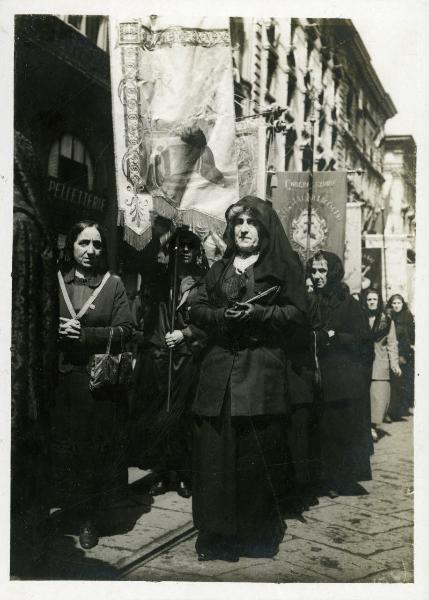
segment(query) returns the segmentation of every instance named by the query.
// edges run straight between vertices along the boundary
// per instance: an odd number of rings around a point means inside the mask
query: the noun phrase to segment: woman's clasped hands
[[[59,332],[58,330],[60,340],[65,339],[74,339],[79,340],[81,333],[81,325],[79,320],[72,318],[60,317]]]

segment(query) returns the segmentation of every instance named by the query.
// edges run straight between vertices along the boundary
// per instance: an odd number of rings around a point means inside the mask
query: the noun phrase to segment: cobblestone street
[[[131,485],[129,498],[108,513],[109,533],[101,538],[98,546],[85,552],[78,546],[77,537],[60,535],[55,538],[47,578],[104,579],[118,578],[132,580],[161,581],[284,582],[326,582],[413,583],[413,487],[412,416],[404,421],[383,425],[384,434],[376,445],[376,453],[372,460],[373,480],[365,484],[368,495],[330,499],[321,497],[319,505],[304,513],[304,520],[288,520],[288,530],[278,555],[271,560],[243,558],[236,564],[219,561],[198,563],[194,548],[195,538],[192,534],[191,503],[172,492],[152,500],[138,480]],[[184,533],[184,541],[164,550],[159,547]],[[131,470],[131,479],[139,476],[138,470]],[[133,567],[121,573],[125,566],[133,563]]]

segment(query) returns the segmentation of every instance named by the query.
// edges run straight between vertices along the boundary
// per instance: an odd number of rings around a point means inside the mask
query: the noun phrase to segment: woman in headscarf
[[[164,276],[160,276],[155,287],[141,290],[145,306],[152,306],[146,311],[145,334],[146,342],[143,351],[137,360],[133,398],[133,448],[134,460],[139,467],[153,469],[155,480],[149,491],[153,495],[162,494],[174,487],[182,497],[191,497],[192,428],[191,408],[198,376],[199,358],[206,339],[205,334],[194,325],[189,323],[188,308],[199,282],[209,268],[199,237],[183,226],[175,231],[169,243],[169,261]],[[177,271],[175,328],[170,332],[171,312],[171,292],[174,287],[174,262],[178,260]],[[173,362],[170,409],[166,407],[168,392],[169,366],[169,353],[173,351]]]
[[[399,294],[393,294],[389,300],[386,307],[390,314],[395,325],[398,343],[399,365],[402,372],[401,378],[392,380],[391,401],[389,411],[389,415],[392,420],[400,420],[403,415],[409,414],[409,409],[414,406],[414,355],[415,329],[414,318],[407,305],[403,297]]]
[[[190,314],[191,322],[204,329],[209,337],[209,345],[203,357],[194,408],[197,415],[194,440],[193,519],[199,531],[196,545],[199,561],[219,559],[236,562],[240,556],[274,557],[286,530],[279,505],[284,474],[286,395],[286,341],[295,324],[302,322],[306,308],[305,291],[301,266],[287,239],[277,214],[269,203],[248,195],[226,211],[227,226],[224,237],[227,247],[224,257],[212,266],[191,305]]]
[[[42,171],[30,140],[15,130],[14,152],[13,254],[12,263],[12,315],[11,364],[12,405],[11,416],[11,574],[18,576],[34,575],[35,564],[42,558],[49,514],[49,501],[46,487],[49,476],[49,409],[52,399],[57,369],[57,351],[58,295],[57,288],[55,246],[43,203],[44,193]]]
[[[373,351],[369,324],[360,305],[350,294],[348,288],[342,281],[344,274],[342,262],[335,254],[321,250],[308,262],[308,272],[312,277],[315,284],[313,313],[312,318],[315,330],[316,350],[321,372],[322,404],[320,423],[320,448],[323,473],[328,495],[334,497],[341,493],[354,493],[357,481],[371,480],[370,456],[372,449],[369,390]]]
[[[398,377],[402,374],[398,361],[398,346],[395,325],[391,318],[383,309],[382,301],[379,292],[372,289],[366,289],[364,296],[364,309],[368,319],[374,344],[374,359],[372,367],[371,388],[370,386],[372,439],[375,443],[378,439],[376,427],[383,423],[390,401],[390,370]]]

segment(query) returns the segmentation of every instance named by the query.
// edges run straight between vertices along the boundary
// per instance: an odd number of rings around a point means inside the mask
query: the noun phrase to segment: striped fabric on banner
[[[313,191],[310,238],[310,255],[313,256],[318,250],[323,249],[335,253],[344,261],[347,190],[346,172],[325,171],[313,173]],[[278,187],[273,190],[273,205],[279,215],[286,233],[294,249],[304,262],[306,257],[308,222],[308,202],[309,172],[277,172]]]
[[[152,214],[160,214],[178,223],[188,224],[192,229],[223,231],[225,208],[238,200],[238,178],[235,154],[235,125],[231,51],[228,19],[215,17],[204,18],[180,16],[179,21],[162,17],[151,17],[117,21],[111,20],[111,62],[118,204],[127,242],[140,249],[150,240]]]

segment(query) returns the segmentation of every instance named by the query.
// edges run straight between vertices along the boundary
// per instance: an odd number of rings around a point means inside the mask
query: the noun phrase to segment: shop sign
[[[71,207],[79,207],[93,211],[104,212],[107,203],[107,199],[96,195],[94,193],[69,186],[66,184],[61,182],[54,178],[48,178],[48,196],[51,201],[60,202]]]

